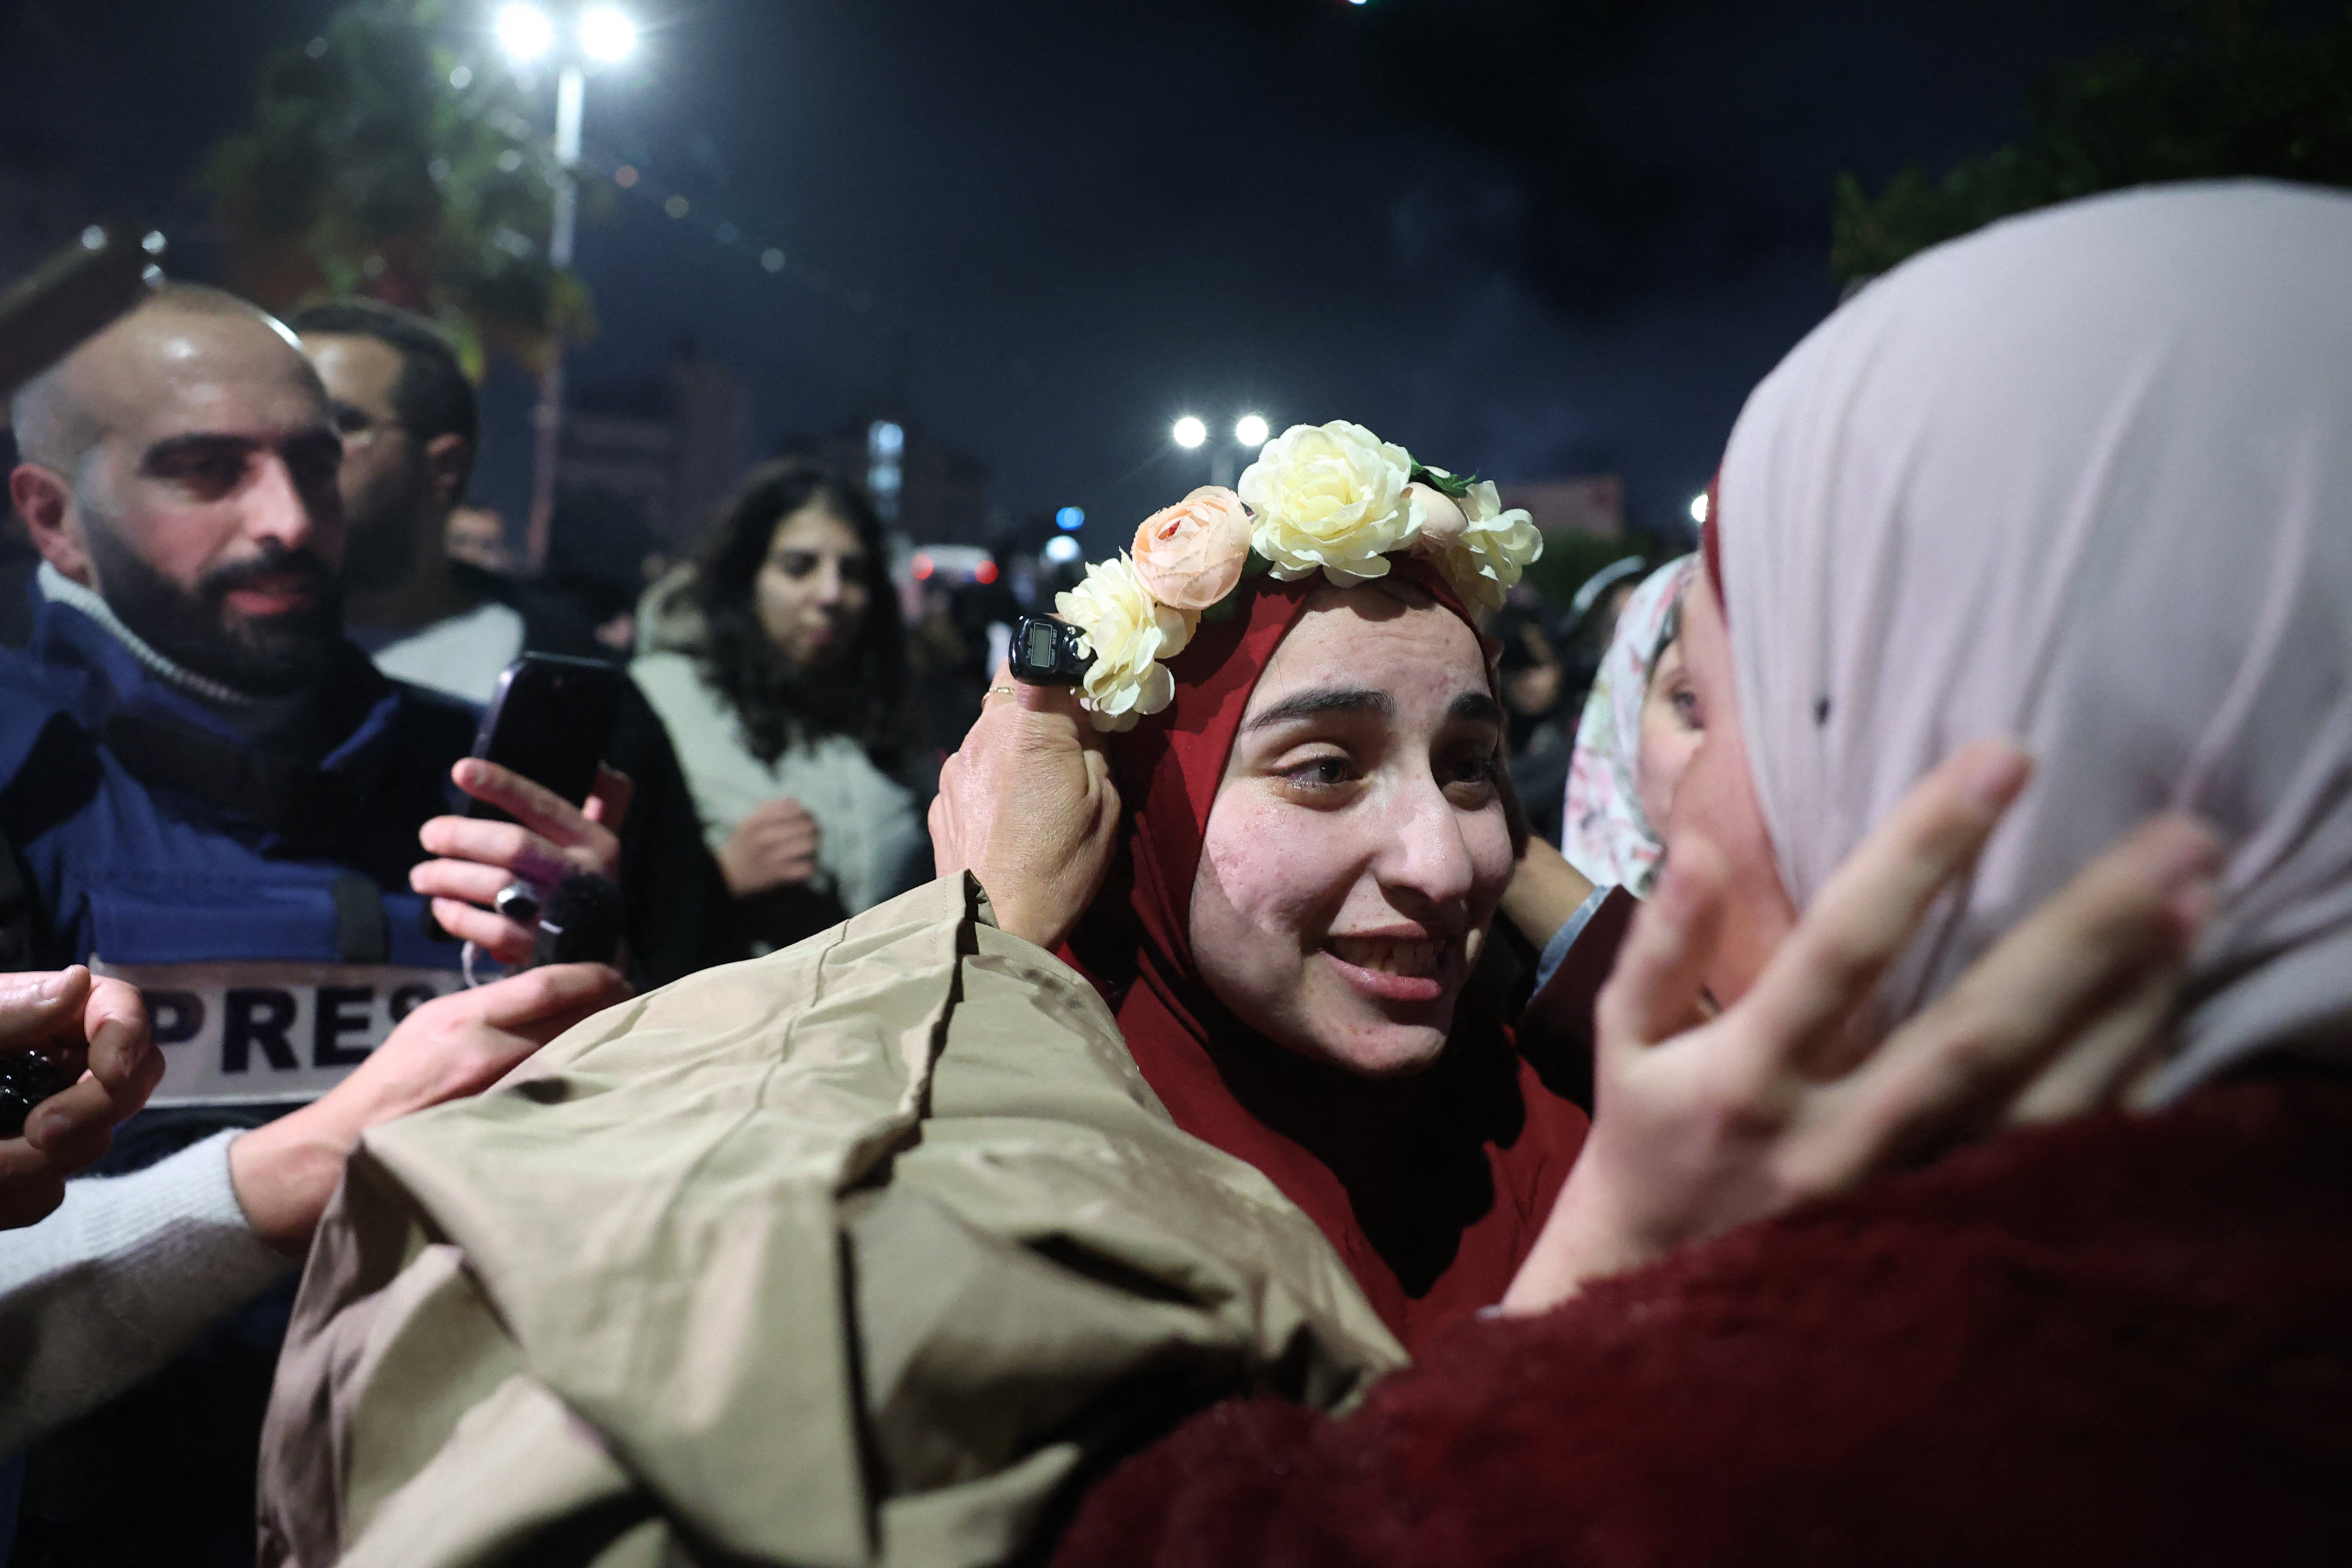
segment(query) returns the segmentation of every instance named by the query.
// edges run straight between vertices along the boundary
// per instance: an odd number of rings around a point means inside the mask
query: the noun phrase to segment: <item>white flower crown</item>
[[[1391,554],[1406,552],[1432,561],[1466,607],[1481,616],[1497,607],[1541,551],[1541,539],[1526,510],[1502,510],[1496,485],[1417,464],[1407,450],[1351,422],[1335,421],[1318,426],[1295,426],[1269,442],[1240,477],[1238,491],[1206,486],[1142,522],[1129,551],[1112,561],[1090,564],[1077,587],[1056,595],[1055,608],[1078,632],[1091,663],[1081,687],[1081,703],[1098,730],[1124,730],[1172,701],[1175,684],[1164,663],[1186,647],[1202,616],[1232,596],[1255,559],[1277,580],[1295,581],[1319,573],[1342,587],[1389,574]]]

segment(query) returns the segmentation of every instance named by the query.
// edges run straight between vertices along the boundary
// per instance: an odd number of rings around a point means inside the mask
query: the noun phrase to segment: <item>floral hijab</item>
[[[1638,777],[1642,716],[1653,669],[1671,640],[1667,632],[1696,570],[1697,556],[1688,554],[1658,569],[1628,598],[1580,718],[1567,789],[1562,849],[1570,865],[1597,886],[1621,886],[1645,899],[1654,885],[1664,847],[1658,828],[1648,820],[1641,804]]]

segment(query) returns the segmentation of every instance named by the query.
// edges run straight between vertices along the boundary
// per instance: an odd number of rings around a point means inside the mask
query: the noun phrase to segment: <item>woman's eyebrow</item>
[[[1244,734],[1334,712],[1367,712],[1393,717],[1395,704],[1389,693],[1375,689],[1334,687],[1307,690],[1285,699],[1245,722]]]
[[[1506,717],[1501,706],[1490,694],[1481,691],[1465,691],[1454,699],[1448,708],[1448,718],[1454,721],[1484,722],[1498,726],[1504,725]]]

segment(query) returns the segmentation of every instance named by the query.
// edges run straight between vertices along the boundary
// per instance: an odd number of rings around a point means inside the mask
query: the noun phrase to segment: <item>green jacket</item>
[[[982,1565],[1019,1554],[1093,1471],[1208,1400],[1257,1388],[1335,1409],[1405,1358],[1311,1222],[1255,1170],[1180,1132],[1142,1080],[1094,990],[1049,954],[997,929],[970,880],[934,882],[782,952],[686,979],[574,1028],[492,1091],[370,1132],[315,1243],[275,1388],[260,1466],[264,1564],[646,1564],[745,1560],[814,1564]]]

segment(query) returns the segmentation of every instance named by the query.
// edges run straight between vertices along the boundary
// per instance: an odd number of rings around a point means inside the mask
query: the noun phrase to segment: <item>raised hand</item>
[[[113,1128],[142,1107],[163,1075],[164,1061],[152,1045],[144,1004],[136,989],[120,980],[94,978],[87,968],[77,964],[61,972],[0,976],[0,1051],[37,1050],[56,1065],[69,1085],[32,1108],[21,1136],[0,1141],[0,1229],[22,1226],[39,1221],[63,1202],[65,1178],[96,1162],[109,1148]]]
[[[745,816],[731,832],[716,858],[731,894],[740,899],[779,887],[806,882],[816,875],[822,834],[816,820],[800,803],[787,796],[766,802]]]
[[[464,793],[509,813],[516,821],[503,822],[454,816],[432,818],[419,831],[420,843],[436,858],[411,868],[412,889],[431,898],[435,918],[450,936],[469,941],[509,968],[529,962],[537,933],[528,925],[498,914],[492,907],[500,889],[519,879],[545,891],[576,870],[616,878],[620,848],[616,832],[625,815],[633,787],[627,776],[602,766],[590,797],[582,807],[496,763],[467,758],[454,764],[452,778]]]
[[[1111,861],[1120,806],[1102,742],[1066,689],[1014,683],[1002,667],[995,686],[961,748],[945,763],[929,819],[939,876],[970,870],[988,894],[1001,928],[1045,948],[1057,947],[1100,889]]]
[[[2006,1123],[2069,1115],[2121,1098],[2163,1037],[2188,946],[2210,907],[2220,850],[2207,831],[2183,816],[2158,816],[2095,861],[1978,961],[1945,995],[1888,1034],[1877,1016],[1878,983],[1922,925],[1937,898],[1963,876],[2030,772],[2021,753],[2005,772],[1983,742],[1931,773],[1840,868],[1743,997],[1710,1019],[1699,979],[1723,931],[1722,868],[1702,840],[1678,849],[1655,898],[1638,916],[1598,1008],[1597,1112],[1591,1134],[1537,1247],[1503,1302],[1507,1311],[1538,1311],[1572,1294],[1582,1280],[1641,1265],[1683,1244],[1839,1191]]]

